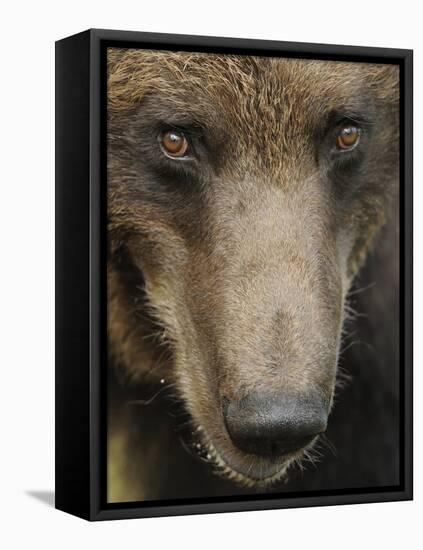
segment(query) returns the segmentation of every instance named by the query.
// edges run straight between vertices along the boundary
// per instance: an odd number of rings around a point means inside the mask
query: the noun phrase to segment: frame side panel
[[[89,213],[90,157],[89,153],[90,65],[90,33],[86,32],[56,43],[56,368],[56,403],[56,444],[56,508],[85,518],[89,517],[90,476],[89,461],[90,456],[89,405],[90,401],[89,366]]]

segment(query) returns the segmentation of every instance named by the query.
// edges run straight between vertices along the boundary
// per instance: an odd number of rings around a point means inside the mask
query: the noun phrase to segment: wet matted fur
[[[345,62],[151,51],[110,48],[108,54],[108,335],[110,352],[108,454],[108,497],[110,502],[234,494],[261,491],[358,487],[395,484],[398,476],[397,390],[398,340],[398,142],[399,76],[397,66]],[[231,443],[222,415],[224,399],[239,400],[255,391],[291,391],[318,391],[331,413],[326,434],[301,451],[270,459],[243,452]],[[189,137],[190,155],[181,161],[165,157],[159,143],[160,135],[171,128]],[[349,153],[334,151],[336,132],[348,122],[360,127],[360,144]],[[342,373],[353,376],[353,382],[337,392]],[[307,470],[321,454],[325,455],[317,466]]]

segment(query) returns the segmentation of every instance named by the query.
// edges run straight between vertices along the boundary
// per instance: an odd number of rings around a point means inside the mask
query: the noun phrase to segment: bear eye
[[[177,130],[168,130],[160,135],[159,138],[160,145],[162,150],[166,156],[177,159],[185,157],[187,153],[189,146],[188,140],[182,132]]]
[[[360,128],[354,125],[350,125],[341,128],[336,137],[336,142],[338,150],[347,151],[354,149],[358,144],[360,140],[361,132]]]

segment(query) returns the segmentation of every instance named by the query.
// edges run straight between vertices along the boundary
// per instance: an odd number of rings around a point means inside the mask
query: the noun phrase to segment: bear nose
[[[328,408],[322,396],[317,391],[306,394],[295,394],[283,392],[275,393],[252,393],[238,401],[231,401],[224,399],[223,413],[227,430],[235,446],[246,452],[263,456],[274,457],[295,451],[306,446],[316,436],[326,430],[328,412]]]

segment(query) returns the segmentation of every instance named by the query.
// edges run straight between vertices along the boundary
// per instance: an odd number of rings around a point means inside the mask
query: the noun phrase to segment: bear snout
[[[252,393],[238,401],[223,400],[223,414],[226,428],[233,443],[237,448],[245,452],[269,458],[276,458],[299,450],[307,446],[320,434],[326,431],[329,407],[319,392],[315,391],[307,393],[296,394],[282,391],[276,392],[258,392]]]

